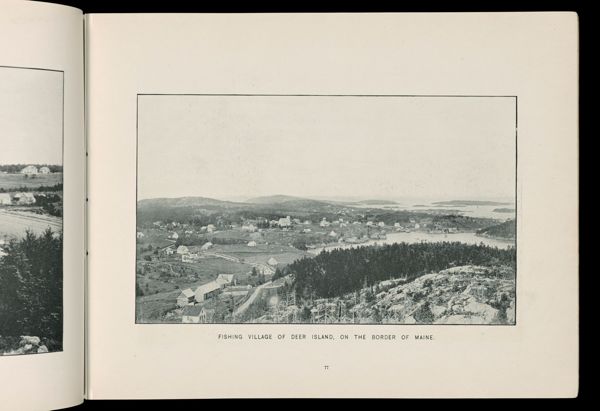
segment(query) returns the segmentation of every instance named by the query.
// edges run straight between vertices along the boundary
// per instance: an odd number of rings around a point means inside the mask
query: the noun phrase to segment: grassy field
[[[33,177],[26,178],[24,174],[4,174],[0,173],[0,189],[9,190],[17,189],[22,187],[35,188],[43,185],[46,186],[51,186],[63,182],[63,173],[40,174]]]

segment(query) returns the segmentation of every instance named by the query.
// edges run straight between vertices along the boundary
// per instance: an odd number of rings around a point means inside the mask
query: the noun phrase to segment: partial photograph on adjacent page
[[[44,353],[62,351],[63,337],[63,111],[63,72],[43,69],[0,66],[0,356]]]
[[[516,325],[516,235],[517,99],[513,96],[257,95],[140,95],[137,102],[137,214],[136,243],[135,286],[136,324],[204,324],[208,323]]]

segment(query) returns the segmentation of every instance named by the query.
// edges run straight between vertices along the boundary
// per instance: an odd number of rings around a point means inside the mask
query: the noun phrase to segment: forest
[[[62,350],[63,314],[62,296],[63,290],[63,282],[62,267],[63,263],[62,242],[62,235],[58,236],[49,229],[38,236],[28,231],[22,239],[9,242],[4,248],[5,253],[0,259],[0,352],[4,349],[3,345],[10,345],[10,339],[18,339],[21,335],[39,336],[51,351]]]
[[[399,243],[387,245],[325,251],[313,258],[303,258],[294,262],[274,278],[291,273],[295,276],[295,288],[299,298],[320,297],[336,297],[388,279],[404,277],[409,281],[427,273],[439,271],[450,267],[470,264],[486,266],[502,265],[516,267],[516,252],[514,248],[502,249],[482,245],[469,245],[457,242],[440,242],[438,243]]]

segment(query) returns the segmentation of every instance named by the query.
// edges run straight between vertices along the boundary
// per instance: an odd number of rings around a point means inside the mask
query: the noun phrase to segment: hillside
[[[515,220],[509,220],[502,223],[478,230],[477,233],[479,235],[509,239],[514,239],[515,237],[516,227]]]
[[[220,200],[204,197],[179,197],[177,198],[157,198],[138,200],[138,208],[155,207],[204,207],[208,206],[213,207],[217,206],[225,208],[238,207],[242,207],[246,204]]]

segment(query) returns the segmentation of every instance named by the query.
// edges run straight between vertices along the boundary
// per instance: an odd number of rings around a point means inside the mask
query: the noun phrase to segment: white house
[[[256,247],[257,245],[256,241],[251,241],[247,243],[247,246],[250,247]]]
[[[311,231],[311,229],[310,228],[306,228],[301,231],[304,233],[310,233]]]
[[[206,227],[207,232],[211,233],[214,232],[216,227],[212,224],[207,225],[207,229]]]
[[[181,255],[185,254],[189,254],[190,252],[187,246],[183,245],[181,245],[177,248],[176,253]]]
[[[172,239],[177,240],[179,237],[179,235],[175,232],[173,232],[170,237]]]
[[[190,288],[183,290],[179,296],[177,298],[177,304],[179,307],[183,307],[193,303],[195,294],[191,288]]]
[[[331,237],[337,237],[338,234],[334,231],[332,230],[328,235]]]
[[[198,302],[202,302],[215,297],[219,294],[221,289],[221,285],[215,281],[210,282],[198,287],[197,288],[194,293],[195,295],[195,300]]]
[[[21,174],[25,174],[29,175],[38,174],[38,168],[32,165],[29,165],[21,170]]]
[[[396,222],[395,224],[394,222],[394,227],[396,228],[400,228],[401,227],[400,223]]]
[[[174,246],[169,246],[164,249],[165,254],[168,255],[173,255],[175,252],[174,248],[172,247]]]
[[[40,168],[39,171],[40,174],[49,174],[51,172],[49,168],[49,167],[44,166]]]
[[[182,323],[200,323],[200,314],[203,308],[202,306],[198,305],[191,305],[183,307],[182,319]]]
[[[235,285],[236,281],[235,280],[235,275],[233,274],[219,274],[216,279],[215,281],[219,284],[220,284],[222,288],[228,285]]]
[[[12,203],[10,195],[7,193],[0,193],[0,205],[9,205]]]
[[[279,219],[277,225],[278,223],[279,227],[287,227],[291,226],[291,220],[289,216],[287,216],[287,217]]]
[[[327,227],[331,224],[325,219],[327,218],[323,218],[319,225],[322,227]]]
[[[274,266],[278,265],[278,261],[273,257],[271,257],[267,262],[269,265]]]
[[[137,232],[136,235],[137,238],[140,239],[144,237],[145,236],[143,232]]]
[[[18,193],[14,195],[14,199],[17,204],[22,205],[26,205],[33,204],[37,201],[36,200],[33,194],[33,193]]]
[[[380,223],[379,221],[377,225],[380,227],[385,227],[385,222],[381,221]]]
[[[209,242],[208,242],[203,245],[202,244],[201,250],[205,251],[209,249],[213,246],[213,243]]]
[[[414,227],[415,229],[419,229],[420,228],[420,224],[419,223],[415,223]]]
[[[245,224],[240,228],[244,231],[251,232],[255,232],[257,228],[255,225],[251,224]]]

